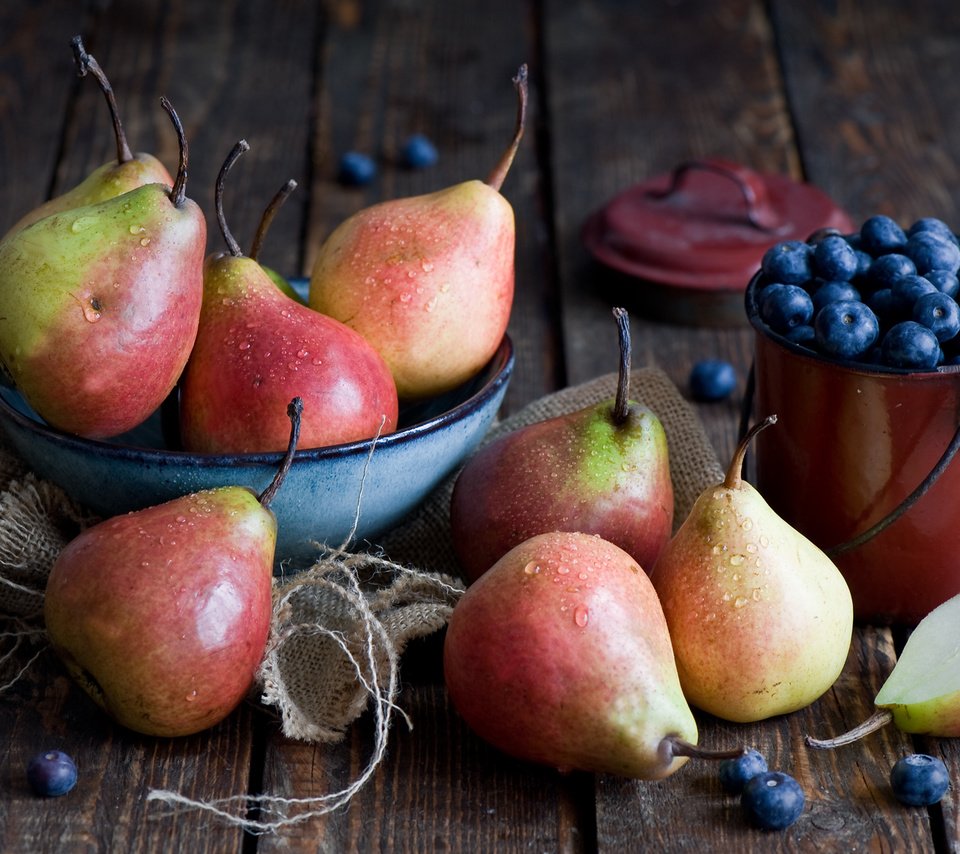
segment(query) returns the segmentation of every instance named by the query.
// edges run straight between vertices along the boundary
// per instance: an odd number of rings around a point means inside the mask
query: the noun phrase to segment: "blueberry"
[[[813,315],[813,302],[808,292],[798,285],[775,283],[769,285],[760,292],[758,309],[761,318],[774,332],[785,333],[790,327],[809,323]]]
[[[900,253],[893,253],[881,256],[875,259],[868,270],[867,277],[873,287],[878,289],[890,287],[895,280],[903,276],[917,274],[916,266],[910,258]]]
[[[893,294],[891,288],[887,287],[876,290],[866,298],[865,302],[875,314],[880,322],[884,324],[895,316],[896,312],[894,307]]]
[[[860,232],[863,249],[874,256],[897,252],[903,249],[907,242],[907,236],[901,227],[889,217],[884,215],[876,215],[869,218],[862,224]]]
[[[939,343],[934,333],[926,327],[912,320],[896,323],[885,334],[881,343],[881,358],[884,365],[901,368],[927,370],[935,368],[940,358]]]
[[[810,245],[814,247],[827,237],[836,236],[843,236],[840,230],[835,227],[828,226],[817,229],[808,235],[806,242]]]
[[[815,312],[820,310],[825,304],[842,300],[859,301],[862,297],[857,289],[847,281],[828,281],[823,284],[813,293],[812,300]]]
[[[26,774],[28,782],[36,794],[45,797],[55,797],[64,795],[72,789],[76,784],[78,776],[75,764],[70,756],[60,750],[50,750],[33,757],[28,764]]]
[[[799,818],[803,811],[805,803],[805,796],[798,782],[791,776],[785,773],[767,771],[752,777],[744,786],[741,797],[742,806],[750,819],[764,829],[780,830],[790,826]]]
[[[941,759],[925,754],[912,754],[898,760],[891,771],[890,782],[894,796],[903,803],[912,806],[929,806],[940,801],[949,787],[949,776],[945,765]]]
[[[719,779],[725,790],[735,794],[741,793],[745,784],[755,776],[768,770],[766,760],[757,750],[750,748],[741,756],[734,759],[729,759],[722,761],[719,767]]]
[[[854,249],[857,260],[858,266],[855,274],[855,278],[860,278],[867,275],[874,260],[872,256],[867,252],[861,249]],[[888,256],[879,256],[883,258]]]
[[[960,267],[960,248],[948,239],[929,231],[921,231],[909,238],[905,251],[906,255],[914,261],[918,273],[922,275],[927,272],[934,270],[945,270],[956,274]]]
[[[936,290],[919,298],[913,306],[913,319],[933,331],[940,343],[953,338],[960,332],[960,308],[953,298]]]
[[[926,231],[932,232],[941,236],[955,243],[959,243],[957,236],[947,224],[943,220],[933,217],[925,217],[914,222],[907,231],[908,238],[919,232]]]
[[[788,340],[799,345],[808,347],[812,349],[815,341],[815,331],[812,325],[808,324],[802,324],[793,327],[784,333],[784,337]]]
[[[764,254],[761,261],[761,269],[770,281],[791,285],[800,285],[812,277],[811,262],[812,247],[806,243],[799,241],[784,241],[771,246]]]
[[[367,155],[354,151],[350,151],[343,154],[339,163],[338,179],[343,184],[353,186],[361,186],[370,183],[376,175],[377,168],[373,159]]]
[[[956,298],[960,292],[960,280],[957,275],[946,270],[934,270],[928,272],[924,277],[940,291],[952,297]]]
[[[813,272],[825,280],[848,281],[857,273],[858,261],[856,252],[841,235],[828,235],[816,244],[813,252],[812,263]]]
[[[828,355],[844,359],[856,359],[868,351],[875,342],[879,334],[879,322],[873,311],[863,302],[849,300],[829,303],[817,313],[814,322],[816,342],[820,351]]]
[[[910,317],[915,303],[922,295],[936,293],[937,289],[924,277],[917,275],[908,275],[895,280],[891,285],[892,303],[894,311],[905,317]]]
[[[432,142],[425,136],[421,134],[414,134],[407,139],[401,151],[401,157],[403,164],[409,168],[424,168],[434,165],[438,160],[438,151]]]
[[[730,396],[736,386],[736,374],[732,365],[726,361],[714,359],[709,359],[698,362],[693,366],[689,379],[689,384],[691,395],[697,401],[709,402],[720,401]]]

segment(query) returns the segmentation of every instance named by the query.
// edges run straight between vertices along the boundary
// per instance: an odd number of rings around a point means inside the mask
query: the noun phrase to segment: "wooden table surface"
[[[614,298],[631,308],[635,365],[659,365],[682,390],[693,362],[714,356],[732,361],[741,377],[737,396],[697,409],[721,460],[731,455],[753,340],[747,329],[658,323],[585,253],[578,234],[583,218],[618,191],[687,159],[716,155],[807,180],[823,188],[858,221],[878,212],[905,223],[927,214],[960,224],[960,5],[950,0],[905,4],[891,0],[649,0],[487,0],[481,4],[429,0],[226,0],[206,3],[177,0],[11,0],[0,6],[0,232],[27,209],[72,185],[114,153],[102,98],[93,83],[75,78],[69,40],[79,32],[114,84],[131,144],[175,165],[175,140],[157,99],[167,94],[184,121],[190,144],[190,194],[210,214],[215,174],[234,141],[245,136],[252,150],[231,177],[230,216],[234,234],[251,234],[264,202],[288,176],[301,184],[275,223],[262,260],[280,270],[305,274],[322,239],[345,215],[379,199],[424,192],[490,171],[513,127],[515,104],[510,79],[522,61],[531,67],[529,132],[503,189],[517,216],[517,292],[510,328],[518,357],[502,415],[552,391],[612,371],[617,358],[609,311]],[[912,739],[891,728],[840,751],[812,753],[802,745],[803,732],[839,729],[865,717],[903,639],[886,628],[859,626],[847,667],[834,689],[805,711],[754,725],[732,725],[699,715],[704,744],[752,744],[800,781],[808,798],[804,816],[785,832],[767,833],[748,827],[709,766],[691,764],[666,781],[649,783],[576,773],[566,776],[503,757],[471,734],[449,705],[440,673],[440,636],[413,644],[404,657],[400,703],[415,726],[395,725],[384,762],[346,808],[278,834],[255,837],[198,812],[174,813],[145,797],[152,788],[172,789],[204,800],[248,791],[307,798],[344,786],[363,768],[372,746],[369,719],[361,719],[341,746],[319,747],[285,740],[271,717],[246,706],[212,731],[181,740],[145,739],[110,725],[48,656],[0,700],[0,846],[3,851],[331,851],[798,851],[943,852],[960,850],[960,748],[955,740]],[[889,794],[888,771],[898,755],[919,749],[940,754],[950,767],[954,790],[930,810],[902,808]],[[52,745],[71,753],[81,769],[79,786],[64,799],[41,800],[29,794],[22,775],[29,756]],[[335,181],[337,157],[350,148],[373,154],[381,171],[366,188],[344,188]],[[442,154],[435,168],[411,172],[395,165],[399,145],[414,130],[433,138]]]

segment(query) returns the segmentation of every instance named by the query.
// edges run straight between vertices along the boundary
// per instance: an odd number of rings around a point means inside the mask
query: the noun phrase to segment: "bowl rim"
[[[145,447],[100,439],[88,439],[61,431],[20,412],[0,393],[0,419],[7,419],[26,431],[36,434],[59,446],[81,452],[97,451],[119,460],[165,464],[174,463],[195,468],[240,467],[254,467],[276,464],[285,452],[257,452],[234,454],[209,454],[173,449]],[[379,437],[320,447],[296,450],[293,464],[368,454],[375,443],[377,449],[384,449],[436,431],[479,407],[496,394],[509,379],[515,362],[515,349],[509,334],[505,334],[494,354],[478,374],[491,374],[480,388],[451,408],[403,428]],[[5,386],[15,392],[15,387]]]

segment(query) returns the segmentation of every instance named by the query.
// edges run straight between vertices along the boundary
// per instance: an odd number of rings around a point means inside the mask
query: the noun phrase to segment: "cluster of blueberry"
[[[347,151],[340,157],[338,172],[338,180],[345,185],[360,186],[370,183],[377,174],[377,165],[375,160],[368,155],[357,151]],[[435,164],[440,157],[434,144],[422,134],[414,134],[406,140],[400,151],[400,163],[407,168],[414,169],[426,168]]]
[[[802,814],[805,804],[805,796],[801,787],[795,778],[788,774],[778,771],[770,771],[763,755],[751,748],[738,758],[722,761],[719,770],[719,779],[724,789],[733,794],[739,794],[744,812],[753,823],[767,830],[779,830],[791,826]]]
[[[917,220],[906,231],[888,216],[878,215],[865,220],[858,232],[844,235],[833,229],[823,229],[804,241],[784,241],[773,246],[763,256],[755,297],[756,311],[769,330],[827,357],[913,371],[935,369],[939,364],[960,362],[960,309],[958,302],[960,259],[960,241],[941,219],[930,217]]]
[[[766,830],[779,830],[791,826],[803,812],[805,801],[804,793],[795,778],[783,772],[769,771],[765,758],[756,749],[749,749],[739,758],[722,761],[719,771],[720,782],[726,791],[740,795],[743,809],[752,822]],[[925,754],[910,754],[899,759],[890,772],[890,784],[893,795],[904,805],[923,807],[933,805],[942,799],[949,787],[949,775],[942,759]]]

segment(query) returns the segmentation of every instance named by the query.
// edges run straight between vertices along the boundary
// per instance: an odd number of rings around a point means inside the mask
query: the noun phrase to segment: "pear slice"
[[[903,732],[944,737],[960,737],[960,618],[960,593],[932,610],[917,626],[907,641],[894,668],[875,697],[876,713],[853,730],[831,739],[821,740],[807,736],[806,743],[813,748],[831,748],[852,742],[892,722]]]

